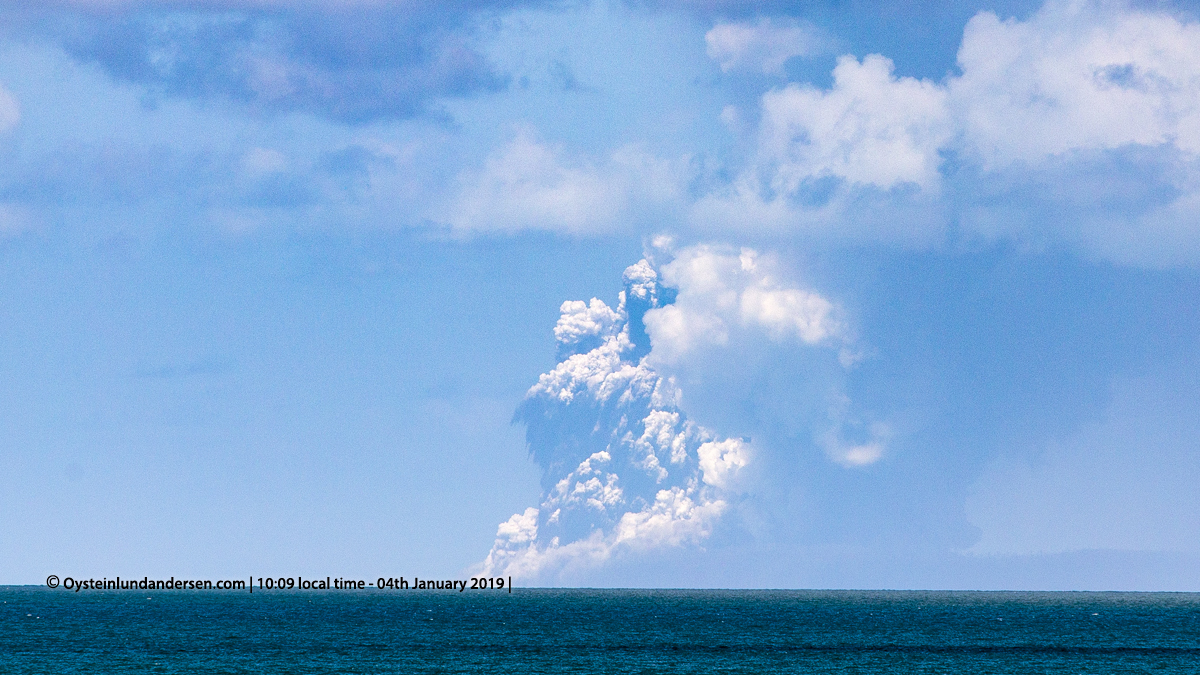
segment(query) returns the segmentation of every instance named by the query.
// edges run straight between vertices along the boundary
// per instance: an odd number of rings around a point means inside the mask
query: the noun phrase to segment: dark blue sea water
[[[506,593],[389,592],[385,591],[321,592],[122,591],[75,593],[30,587],[0,587],[0,673],[913,673],[1200,673],[1200,594],[775,591],[529,590]]]

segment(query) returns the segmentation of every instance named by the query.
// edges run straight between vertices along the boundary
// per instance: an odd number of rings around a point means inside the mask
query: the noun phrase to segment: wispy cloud
[[[436,111],[438,99],[498,90],[506,86],[506,78],[483,57],[472,34],[476,18],[486,5],[441,5],[382,2],[313,3],[309,2],[131,2],[54,3],[10,10],[15,21],[8,28],[48,38],[81,62],[97,64],[115,79],[145,87],[151,96],[232,102],[262,113],[304,113],[349,124],[414,117]]]
[[[655,157],[634,146],[622,147],[597,163],[568,157],[558,148],[539,141],[530,129],[521,129],[511,141],[490,155],[481,170],[465,172],[460,178],[461,190],[446,213],[435,214],[435,219],[448,221],[457,231],[512,231],[536,229],[586,234],[627,229],[637,220],[637,212],[679,202],[685,181],[684,166]]]
[[[719,23],[706,33],[705,40],[709,57],[717,61],[724,72],[747,70],[770,75],[784,75],[784,64],[791,58],[809,56],[828,48],[830,42],[815,26],[795,20],[773,20],[769,18],[762,18],[755,22]]]

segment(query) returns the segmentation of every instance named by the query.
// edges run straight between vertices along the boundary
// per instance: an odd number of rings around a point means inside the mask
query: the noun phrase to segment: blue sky
[[[1200,272],[1200,17],[1194,4],[1098,2],[904,3],[440,3],[262,1],[70,0],[51,3],[0,2],[0,450],[0,583],[39,583],[46,576],[455,576],[486,571],[551,585],[1200,590]]]

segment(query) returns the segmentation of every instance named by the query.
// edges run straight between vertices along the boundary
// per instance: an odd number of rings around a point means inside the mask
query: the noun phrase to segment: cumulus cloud
[[[697,453],[704,483],[720,488],[731,488],[735,483],[741,470],[750,463],[749,446],[740,439],[732,438],[721,441],[710,441],[698,446]]]
[[[681,250],[665,265],[643,260],[624,271],[625,288],[615,309],[598,299],[564,302],[555,332],[559,347],[559,363],[530,389],[515,418],[526,424],[529,452],[543,470],[543,501],[499,525],[494,546],[479,569],[488,574],[507,574],[549,583],[621,556],[663,548],[702,545],[734,509],[758,489],[760,448],[753,438],[728,434],[692,420],[683,403],[684,394],[675,378],[658,366],[708,358],[698,350],[719,347],[718,333],[671,332],[670,322],[719,325],[740,349],[747,333],[789,350],[836,349],[849,343],[849,333],[834,304],[818,295],[784,283],[771,259],[748,249],[735,252],[707,245]],[[882,441],[873,449],[856,447],[831,458],[845,466],[862,466],[880,458]],[[843,395],[835,432],[841,433],[849,412]],[[812,433],[825,434],[827,423]]]
[[[976,16],[967,26],[958,60],[964,73],[946,84],[961,142],[950,150],[982,168],[945,180],[969,207],[963,224],[986,237],[1009,236],[1036,246],[1065,242],[1095,256],[1126,263],[1157,266],[1194,262],[1200,258],[1200,135],[1200,25],[1163,12],[1139,10],[1120,3],[1050,2],[1026,22],[1002,21],[988,12]]]
[[[666,546],[674,546],[701,541],[711,533],[714,521],[725,511],[726,504],[720,500],[695,501],[692,490],[676,487],[657,492],[652,504],[638,511],[625,513],[609,533],[597,529],[588,537],[562,544],[557,536],[551,538],[549,545],[540,548],[535,542],[539,533],[536,510],[531,508],[519,516],[515,515],[499,528],[496,542],[481,567],[483,574],[503,574],[525,579],[545,578],[549,571],[600,565],[622,551],[640,552]],[[507,532],[519,526],[526,526],[517,537],[510,537]],[[530,543],[523,546],[525,536]]]
[[[746,329],[761,331],[777,343],[791,339],[807,344],[838,343],[848,336],[846,328],[833,304],[816,293],[783,285],[776,275],[772,260],[762,261],[755,251],[746,248],[735,254],[715,247],[698,246],[683,251],[662,269],[664,281],[679,291],[674,304],[651,310],[646,314],[645,322],[654,344],[654,360],[664,363],[676,363],[698,347],[727,344],[731,330]]]
[[[932,82],[894,76],[892,61],[878,55],[870,55],[861,62],[852,57],[841,57],[834,71],[834,87],[826,92],[794,85],[767,93],[762,100],[763,116],[760,144],[761,160],[774,163],[777,168],[772,187],[791,193],[806,179],[834,176],[853,182],[879,186],[886,189],[907,181],[928,188],[936,184],[938,173],[937,149],[950,138],[946,91]]]
[[[956,141],[983,155],[989,166],[1019,161],[1037,162],[1066,152],[1136,145],[1170,144],[1189,153],[1200,149],[1200,27],[1169,15],[1080,2],[1052,1],[1028,21],[1001,20],[988,11],[975,16],[966,26],[958,59],[963,74],[942,83],[895,76],[893,63],[884,56],[841,57],[833,72],[834,84],[828,91],[794,85],[766,93],[762,100],[761,159],[777,165],[774,187],[793,192],[803,179],[829,175],[886,188],[908,181],[927,189],[937,186],[939,155]]]
[[[623,321],[622,315],[594,297],[589,304],[582,301],[565,301],[560,308],[561,315],[554,329],[555,338],[560,350],[570,353],[587,352],[601,345],[605,336],[612,334],[616,326]]]
[[[784,65],[791,58],[811,55],[823,49],[827,42],[814,26],[793,20],[775,20],[763,18],[756,23],[741,22],[717,24],[704,35],[708,56],[718,62],[723,72],[743,70],[760,71],[765,74],[783,75]]]
[[[891,436],[889,425],[858,409],[843,388],[846,375],[864,356],[844,311],[832,300],[795,282],[775,257],[747,249],[735,250],[720,246],[698,245],[679,251],[661,269],[663,281],[678,290],[674,303],[647,311],[644,321],[654,346],[646,362],[679,381],[690,393],[688,406],[695,419],[735,437],[783,433],[790,436],[809,436],[812,444],[834,462],[846,468],[866,467],[883,459]],[[699,450],[710,484],[731,487],[722,470],[748,467],[746,449],[731,442],[711,444]],[[795,452],[793,445],[772,452]]]
[[[991,165],[1020,161],[1033,162],[1071,151],[1115,148],[1130,144],[1149,146],[1169,144],[1192,154],[1200,150],[1200,24],[1184,22],[1168,13],[1136,10],[1112,3],[1050,2],[1028,21],[1002,20],[990,12],[980,13],[967,24],[958,58],[963,74],[948,83],[958,123],[970,145]]]
[[[1200,25],[1161,11],[1135,9],[1121,3],[1051,1],[1027,20],[1002,20],[988,11],[976,15],[966,26],[957,59],[962,73],[938,82],[896,75],[892,62],[883,55],[839,58],[830,89],[793,84],[763,94],[755,153],[748,168],[728,186],[697,201],[692,216],[708,226],[745,228],[748,224],[809,234],[926,244],[938,241],[952,224],[971,235],[1014,237],[1033,247],[1065,242],[1097,255],[1126,262],[1175,262],[1200,255],[1200,211],[1196,211],[1200,166]],[[1131,175],[1139,176],[1134,189],[1124,187]]]
[[[462,189],[446,214],[436,214],[436,219],[447,221],[458,231],[510,231],[538,229],[583,233],[613,230],[628,226],[628,217],[634,205],[652,209],[677,198],[681,190],[682,173],[677,166],[647,154],[632,146],[621,147],[601,163],[573,162],[564,158],[560,149],[538,141],[529,130],[522,130],[514,139],[489,157],[481,171],[465,173],[461,178]]]

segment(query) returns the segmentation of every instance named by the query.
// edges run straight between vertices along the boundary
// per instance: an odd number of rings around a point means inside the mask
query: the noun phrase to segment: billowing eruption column
[[[482,573],[546,579],[573,568],[594,566],[624,551],[691,544],[706,538],[728,505],[732,493],[727,489],[751,459],[749,445],[740,439],[725,439],[689,421],[679,408],[680,393],[672,379],[661,377],[646,362],[651,346],[643,321],[646,312],[671,303],[675,292],[661,285],[657,271],[644,259],[624,271],[624,287],[615,310],[600,300],[564,302],[555,330],[559,363],[529,390],[514,419],[525,423],[530,454],[543,470],[541,504],[518,513],[499,526],[495,543],[482,566]]]

